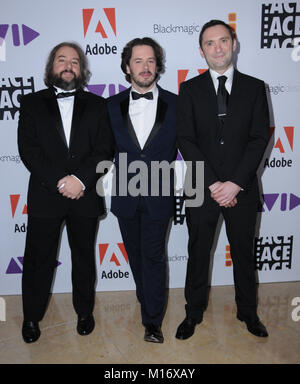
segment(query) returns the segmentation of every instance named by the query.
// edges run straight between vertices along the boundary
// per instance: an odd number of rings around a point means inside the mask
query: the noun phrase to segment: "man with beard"
[[[72,267],[73,304],[78,317],[77,330],[80,335],[86,335],[92,332],[94,327],[93,308],[94,304],[95,272],[94,244],[98,219],[104,212],[104,201],[97,195],[95,186],[97,181],[96,167],[99,161],[111,159],[113,150],[113,136],[110,130],[105,100],[82,89],[87,85],[90,75],[87,61],[82,50],[77,44],[64,42],[54,47],[49,56],[45,73],[45,83],[49,88],[24,96],[21,101],[18,135],[19,153],[30,174],[28,193],[28,224],[24,259],[22,284],[24,320],[22,330],[23,340],[28,343],[36,341],[40,335],[39,324],[45,313],[54,272],[57,263],[56,259],[62,224],[65,220],[71,253]]]
[[[136,286],[137,297],[141,305],[142,322],[145,327],[144,341],[162,343],[164,339],[161,328],[166,302],[166,269],[165,246],[167,232],[170,219],[173,214],[174,205],[172,185],[173,181],[171,173],[165,178],[159,177],[151,181],[151,163],[156,162],[171,163],[175,158],[176,153],[175,148],[176,137],[175,128],[175,119],[176,95],[165,90],[156,84],[159,76],[164,71],[164,60],[162,48],[153,39],[145,37],[132,40],[125,47],[122,53],[122,60],[121,67],[132,87],[108,99],[108,110],[116,144],[116,196],[112,196],[111,211],[117,216],[121,232]],[[134,185],[138,172],[129,173],[125,178],[122,173],[124,169],[128,169],[134,162],[146,170],[145,178],[136,183],[137,191],[131,190],[130,186]],[[162,194],[162,182],[166,183],[170,182],[170,193]],[[122,164],[121,158],[123,159],[126,154],[126,164]],[[142,190],[146,181],[147,186],[146,191]]]

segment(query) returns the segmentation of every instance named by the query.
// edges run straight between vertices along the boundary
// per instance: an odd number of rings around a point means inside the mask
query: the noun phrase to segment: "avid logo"
[[[22,274],[23,270],[23,265],[24,257],[18,257],[14,258],[11,258],[11,259],[8,266],[6,270],[6,274]],[[57,267],[62,264],[58,260],[56,263],[56,267]]]
[[[269,194],[263,194],[264,203],[261,211],[264,212],[270,211],[274,209],[275,208],[280,208],[281,211],[290,211],[294,209],[299,205],[300,205],[300,198],[292,193],[273,193]]]
[[[179,91],[181,83],[185,81],[189,72],[189,69],[180,69],[177,71],[178,87],[178,91]],[[206,69],[198,69],[198,74],[201,74],[208,70]]]
[[[267,236],[263,237],[255,238],[255,251],[256,269],[268,271],[273,270],[291,269],[292,262],[293,240],[293,236],[285,236]]]
[[[294,48],[293,40],[300,36],[299,20],[300,16],[300,1],[295,2],[277,2],[265,4],[262,4],[261,44],[261,48]]]
[[[4,78],[0,77],[0,120],[17,120],[19,116],[20,101],[20,97],[23,95],[34,92],[34,77],[27,78],[21,77],[16,77]]]
[[[275,143],[273,151],[277,151],[282,155],[280,159],[276,159],[276,157],[271,159],[267,157],[264,163],[264,167],[279,168],[292,167],[292,159],[287,159],[283,156],[294,151],[294,126],[283,126],[284,133],[282,130],[275,141]],[[273,135],[276,127],[270,127],[270,139]]]
[[[27,45],[36,38],[40,35],[38,32],[31,28],[23,24],[21,25],[21,29],[22,33],[20,33],[20,26],[17,24],[12,24],[11,26],[8,24],[0,24],[0,37],[4,40],[6,40],[7,34],[10,29],[12,36],[12,41],[14,46],[20,46],[21,44],[21,36],[24,45]]]
[[[101,274],[101,279],[124,278],[129,278],[129,271],[124,272],[119,269],[116,271],[112,271],[114,270],[110,268],[120,267],[125,265],[127,268],[128,262],[128,256],[125,247],[123,243],[117,243],[117,247],[115,244],[104,243],[100,243],[99,246],[100,266],[104,268],[106,267],[109,268],[109,271],[103,270]]]
[[[91,8],[82,10],[83,26],[83,30],[84,38],[88,37],[104,39],[108,39],[108,35],[111,38],[117,36],[116,21],[116,15],[115,8],[107,8],[99,9],[95,12],[95,8]],[[106,41],[103,45],[96,43],[92,46],[89,44],[87,44],[85,52],[86,55],[102,55],[117,54],[117,46],[115,45],[110,46]]]
[[[87,87],[90,92],[95,94],[99,96],[107,97],[114,96],[114,95],[123,91],[127,89],[128,88],[120,84],[97,84],[95,85],[88,85]]]
[[[25,215],[27,215],[27,207],[26,203],[23,202],[19,204],[21,194],[12,194],[14,195],[10,195],[10,203],[12,218],[14,219],[16,214],[17,214],[18,218],[20,214]],[[23,223],[19,224],[15,223],[14,233],[26,233],[27,229],[27,226],[24,221]]]

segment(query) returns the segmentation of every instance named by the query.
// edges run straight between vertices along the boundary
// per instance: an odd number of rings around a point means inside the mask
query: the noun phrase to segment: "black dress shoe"
[[[32,343],[38,340],[40,336],[41,333],[39,327],[38,322],[34,321],[23,321],[22,331],[22,335],[25,342],[28,343]]]
[[[244,321],[246,324],[248,331],[254,335],[258,337],[268,337],[268,333],[265,326],[263,325],[259,319],[257,319],[253,321],[249,321],[242,318],[241,316],[237,315],[237,317],[240,321]]]
[[[194,333],[195,328],[196,324],[197,324],[201,323],[202,319],[198,320],[188,317],[186,317],[182,323],[179,326],[177,330],[176,335],[175,337],[182,340],[187,339],[193,335]]]
[[[83,316],[78,316],[77,330],[78,334],[83,335],[87,335],[91,333],[93,331],[95,324],[94,318],[92,314],[91,315]]]
[[[163,343],[164,339],[160,326],[151,324],[147,324],[149,325],[145,325],[145,331],[144,340],[148,342],[161,343]]]

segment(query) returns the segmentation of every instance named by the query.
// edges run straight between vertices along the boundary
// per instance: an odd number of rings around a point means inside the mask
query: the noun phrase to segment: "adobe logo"
[[[278,137],[274,146],[274,148],[277,148],[280,152],[281,153],[285,153],[289,148],[292,152],[293,151],[294,137],[294,126],[286,126],[282,127],[284,128],[285,135],[281,137]],[[274,133],[275,129],[275,127],[270,127],[270,139]]]
[[[20,198],[20,194],[12,194],[14,195],[10,195],[10,202],[11,208],[12,218],[14,218],[19,202]],[[27,214],[27,206],[25,203],[24,206],[22,210],[22,214]]]
[[[274,207],[276,202],[280,202],[280,210],[283,211],[290,211],[294,209],[299,205],[300,205],[300,198],[292,193],[272,193],[270,194],[263,194],[264,203],[262,207],[262,212],[271,211]]]
[[[27,45],[32,41],[37,38],[40,34],[38,32],[31,28],[23,24],[21,25],[21,29],[22,33],[20,34],[20,29],[18,24],[13,24],[12,23],[11,28],[9,24],[0,24],[0,39],[4,40],[6,37],[8,30],[11,29],[13,42],[14,47],[15,46],[20,46],[21,44],[21,36],[22,34],[23,40],[23,45]]]
[[[82,9],[84,38],[85,37],[86,37],[87,32],[90,27],[91,22],[95,9],[93,8],[89,8],[91,9]],[[116,21],[115,8],[103,8],[104,14],[105,14],[105,18],[108,22],[115,36],[116,36]],[[99,33],[102,37],[103,38],[108,38],[107,31],[108,30],[105,30],[103,26],[103,18],[101,23],[100,19],[96,19],[96,20],[93,24],[93,32],[95,33]]]
[[[116,266],[120,267],[122,262],[125,260],[126,264],[128,264],[128,256],[123,243],[117,243],[117,248],[112,245],[108,243],[100,243],[99,245],[100,265],[102,265],[104,258],[108,256],[109,258],[109,262],[111,263],[115,263]],[[113,248],[112,251],[108,252],[108,248]]]
[[[178,85],[178,91],[179,93],[180,85],[181,83],[185,81],[189,72],[189,69],[180,69],[177,71]],[[201,74],[208,70],[206,69],[198,69],[198,74]]]

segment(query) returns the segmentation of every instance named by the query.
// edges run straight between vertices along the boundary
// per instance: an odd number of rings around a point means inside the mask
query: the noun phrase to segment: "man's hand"
[[[218,182],[212,185],[211,193],[211,197],[221,206],[227,207],[231,207],[235,205],[237,203],[236,196],[242,188],[238,186],[238,185],[232,182],[228,181],[222,183]],[[219,184],[216,186],[217,183],[221,183]]]
[[[59,193],[60,193],[65,197],[73,199],[78,199],[83,196],[82,185],[79,180],[72,176],[66,176],[58,181],[57,186]]]

